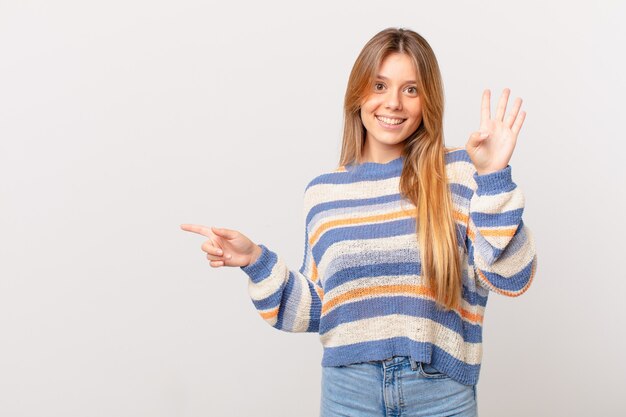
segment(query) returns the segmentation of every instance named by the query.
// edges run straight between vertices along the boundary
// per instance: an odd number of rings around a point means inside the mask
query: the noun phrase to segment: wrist
[[[260,283],[272,275],[272,270],[278,261],[277,254],[268,249],[266,246],[262,244],[256,245],[258,247],[253,249],[253,254],[250,255],[250,264],[240,267],[250,278],[252,283]],[[256,252],[257,248],[261,249],[260,255],[257,256]]]
[[[510,191],[516,187],[515,183],[512,181],[511,170],[511,166],[507,165],[505,168],[495,171],[483,174],[479,174],[477,170],[474,174],[474,179],[477,185],[476,194],[479,195],[492,195]]]
[[[496,172],[499,172],[506,168],[506,165],[505,167],[499,168],[484,169],[480,169],[476,168],[476,171],[477,175],[487,175],[492,174]]]
[[[249,265],[250,265],[256,262],[261,255],[262,253],[262,248],[257,244],[255,244],[250,258]]]

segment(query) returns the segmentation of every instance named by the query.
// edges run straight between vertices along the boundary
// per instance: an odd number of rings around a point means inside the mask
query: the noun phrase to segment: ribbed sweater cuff
[[[511,166],[507,165],[505,168],[491,173],[480,175],[476,172],[474,172],[474,178],[477,184],[476,195],[494,195],[513,190],[516,184],[512,181]]]
[[[257,283],[263,280],[269,276],[276,262],[276,255],[263,244],[259,244],[259,246],[262,250],[260,256],[252,263],[245,266],[241,266],[240,269],[244,271],[250,278],[253,282]]]

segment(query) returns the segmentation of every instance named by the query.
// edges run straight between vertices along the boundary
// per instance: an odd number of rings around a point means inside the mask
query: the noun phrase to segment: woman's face
[[[375,148],[385,153],[394,148],[401,150],[404,146],[403,141],[419,127],[422,117],[420,97],[417,90],[417,73],[411,60],[407,54],[392,53],[383,60],[372,84],[370,93],[361,106],[361,118],[366,130],[366,147]]]

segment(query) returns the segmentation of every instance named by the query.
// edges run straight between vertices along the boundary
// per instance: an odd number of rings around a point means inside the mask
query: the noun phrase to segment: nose
[[[396,92],[394,92],[390,90],[387,96],[386,101],[386,108],[391,109],[400,110],[402,107],[400,95]]]

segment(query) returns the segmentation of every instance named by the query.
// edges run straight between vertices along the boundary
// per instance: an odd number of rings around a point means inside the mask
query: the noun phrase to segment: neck
[[[385,152],[373,153],[365,151],[361,158],[360,163],[364,163],[368,162],[371,163],[384,164],[389,162],[398,158],[402,155],[402,151]]]
[[[383,164],[398,158],[402,155],[404,148],[404,143],[392,145],[384,145],[380,143],[374,143],[366,138],[364,146],[362,150],[362,154],[360,159],[360,163],[369,162]]]

